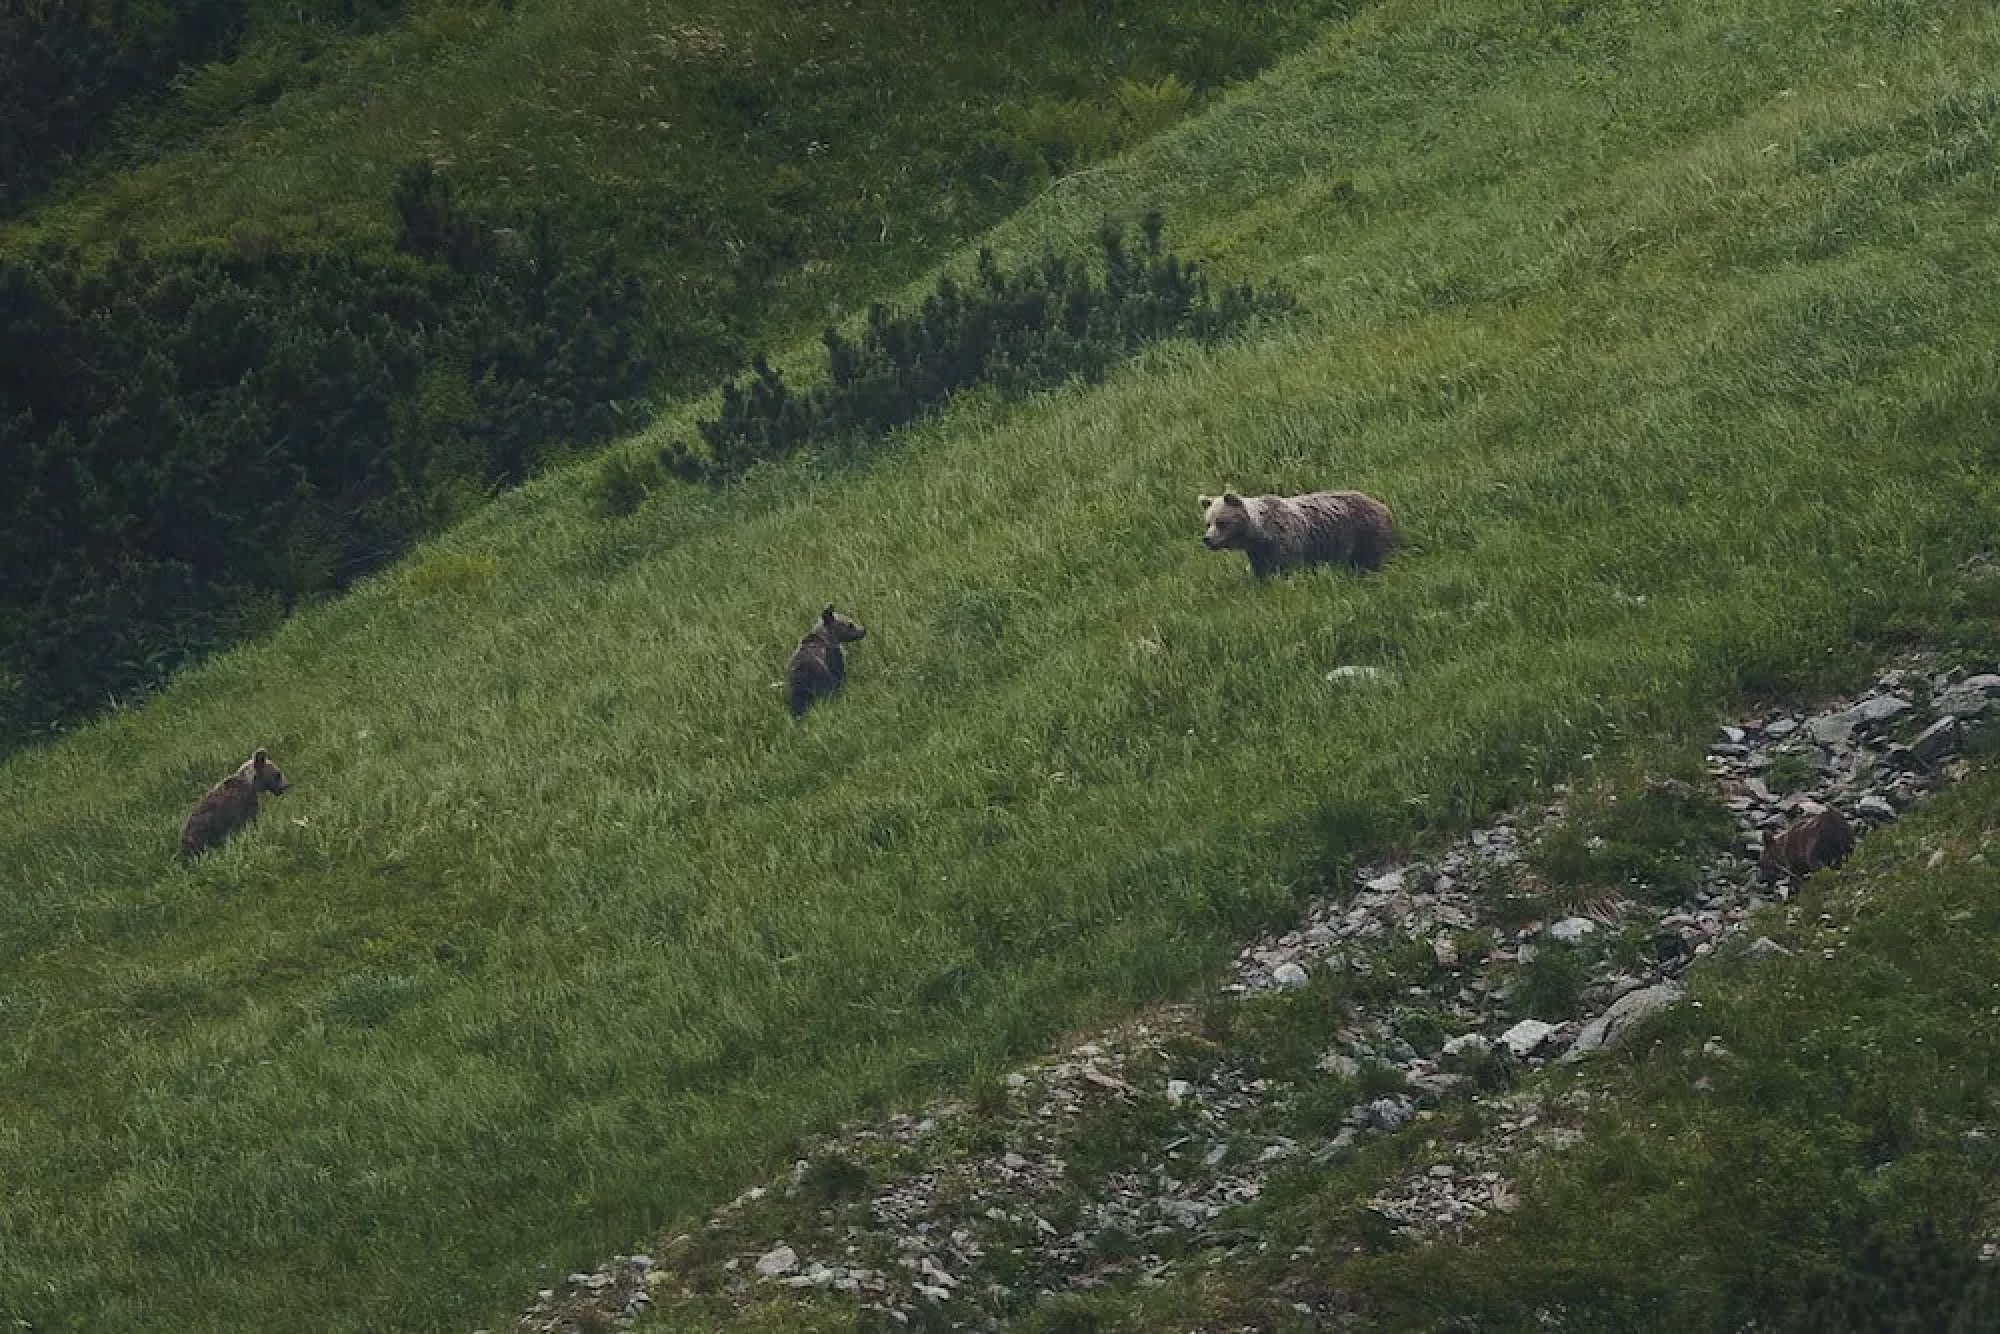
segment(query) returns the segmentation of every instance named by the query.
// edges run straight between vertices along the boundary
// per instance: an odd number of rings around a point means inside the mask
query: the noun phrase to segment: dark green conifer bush
[[[0,261],[0,530],[0,747],[43,733],[70,717],[158,681],[185,662],[269,623],[273,614],[379,567],[448,517],[457,497],[519,482],[562,449],[628,429],[654,365],[640,286],[604,253],[574,246],[541,217],[514,229],[464,211],[427,163],[404,172],[393,200],[401,223],[397,247],[306,253],[225,244],[143,256],[129,250],[98,264],[58,248]]]
[[[828,363],[824,383],[805,391],[795,391],[761,355],[748,376],[722,385],[719,415],[698,424],[702,446],[677,441],[660,455],[665,470],[686,480],[722,481],[739,475],[754,464],[811,448],[853,448],[917,420],[963,391],[985,383],[1014,398],[1077,376],[1093,383],[1149,342],[1180,335],[1212,343],[1257,316],[1283,313],[1294,304],[1289,294],[1272,287],[1229,286],[1215,293],[1202,267],[1163,248],[1163,216],[1153,209],[1141,220],[1142,244],[1136,253],[1128,247],[1123,225],[1108,220],[1100,232],[1102,278],[1091,267],[1049,252],[1035,265],[1009,272],[982,250],[970,288],[945,274],[916,311],[896,315],[880,302],[870,307],[858,342],[831,328],[822,335]]]

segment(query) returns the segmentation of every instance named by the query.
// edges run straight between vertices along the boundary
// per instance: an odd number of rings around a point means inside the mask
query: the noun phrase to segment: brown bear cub
[[[837,613],[829,603],[822,611],[818,623],[800,641],[789,662],[787,673],[788,702],[792,717],[799,717],[818,699],[839,689],[845,680],[844,654],[840,645],[862,639],[866,630],[854,621]]]
[[[233,773],[211,788],[185,822],[180,836],[180,852],[183,857],[197,856],[221,844],[256,818],[260,793],[282,795],[289,787],[277,765],[270,763],[266,750],[259,750]]]
[[[1795,820],[1780,832],[1766,836],[1760,859],[1760,869],[1765,880],[1776,880],[1785,876],[1801,877],[1823,867],[1839,865],[1851,853],[1856,843],[1856,834],[1849,822],[1837,810],[1821,809]]]
[[[1323,491],[1291,497],[1269,496],[1244,497],[1230,491],[1219,497],[1200,496],[1206,528],[1202,541],[1210,549],[1245,551],[1254,575],[1264,579],[1305,565],[1344,564],[1363,571],[1377,569],[1395,543],[1395,518],[1387,505],[1362,493],[1350,491]]]

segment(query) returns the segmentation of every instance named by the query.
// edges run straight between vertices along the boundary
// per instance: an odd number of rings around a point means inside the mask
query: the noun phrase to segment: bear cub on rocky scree
[[[1219,497],[1200,496],[1206,527],[1202,541],[1211,550],[1241,550],[1247,555],[1254,575],[1261,579],[1313,564],[1345,564],[1364,571],[1378,568],[1395,542],[1395,518],[1385,503],[1354,491],[1322,491],[1291,497],[1269,496],[1244,497],[1230,491]]]
[[[1787,876],[1804,876],[1823,867],[1840,865],[1855,848],[1857,836],[1851,824],[1836,810],[1824,808],[1805,815],[1786,826],[1782,831],[1767,833],[1760,857],[1760,870],[1764,879],[1771,881]]]
[[[799,642],[789,662],[787,672],[788,705],[793,718],[799,717],[817,700],[839,689],[845,680],[844,654],[840,645],[862,639],[866,632],[858,623],[837,613],[831,603],[822,610],[818,623]]]
[[[261,748],[232,774],[212,786],[183,825],[180,838],[180,855],[189,858],[197,856],[221,844],[256,818],[260,793],[282,795],[289,787],[277,766],[269,761],[267,752]]]

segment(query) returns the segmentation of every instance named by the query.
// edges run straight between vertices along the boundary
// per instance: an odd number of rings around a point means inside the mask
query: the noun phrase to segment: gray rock
[[[1895,807],[1885,799],[1875,794],[1869,794],[1856,803],[1856,814],[1870,820],[1887,821],[1895,819],[1897,814]]]
[[[1865,698],[1847,711],[1856,717],[1857,725],[1865,725],[1887,720],[1907,711],[1911,706],[1911,702],[1903,696],[1889,693],[1882,693]]]
[[[1287,962],[1281,964],[1271,972],[1273,981],[1279,988],[1290,989],[1304,986],[1308,980],[1307,972],[1295,962]]]
[[[1790,717],[1781,717],[1771,721],[1764,729],[1767,736],[1776,739],[1781,739],[1792,734],[1798,730],[1798,722]]]
[[[1762,959],[1777,956],[1789,956],[1793,951],[1769,937],[1760,936],[1746,948],[1746,954],[1753,959]]]
[[[1869,696],[1848,709],[1815,719],[1810,723],[1810,730],[1816,739],[1826,745],[1839,745],[1846,742],[1856,729],[1884,721],[1908,710],[1911,706],[1910,701],[1899,695],[1884,693]]]
[[[1548,927],[1548,934],[1553,938],[1565,944],[1574,944],[1597,929],[1596,923],[1586,918],[1572,916],[1559,921]]]
[[[1526,1057],[1544,1044],[1555,1031],[1556,1026],[1537,1019],[1522,1019],[1501,1035],[1500,1041],[1517,1057]]]
[[[1433,1099],[1440,1099],[1451,1094],[1466,1084],[1468,1079],[1463,1075],[1445,1072],[1411,1075],[1410,1082],[1411,1087]]]
[[[1910,758],[1918,766],[1929,768],[1960,749],[1962,729],[1956,716],[1947,715],[1941,717],[1911,740],[1908,747]]]
[[[1969,677],[1952,685],[1941,693],[1935,703],[1939,711],[1961,717],[1975,716],[1993,705],[2000,696],[2000,675],[1982,674]]]
[[[1336,1049],[1325,1052],[1316,1063],[1318,1069],[1341,1078],[1351,1078],[1360,1072],[1360,1064],[1356,1059]]]
[[[1574,1062],[1600,1050],[1613,1048],[1621,1042],[1633,1026],[1645,1018],[1677,1003],[1683,994],[1683,988],[1676,983],[1663,982],[1628,993],[1617,1000],[1604,1013],[1586,1024],[1563,1059]]]
[[[1483,1035],[1476,1033],[1465,1033],[1447,1040],[1442,1047],[1442,1054],[1449,1057],[1466,1056],[1476,1057],[1486,1055],[1491,1049],[1491,1044]]]
[[[1188,1081],[1179,1079],[1168,1079],[1165,1092],[1168,1102],[1173,1105],[1178,1105],[1186,1100],[1193,1091],[1193,1087]]]
[[[758,1258],[755,1264],[756,1271],[761,1277],[773,1278],[789,1274],[797,1269],[799,1261],[796,1252],[789,1246],[782,1243]]]
[[[1367,1124],[1384,1131],[1393,1131],[1408,1122],[1415,1112],[1414,1105],[1405,1099],[1385,1096],[1367,1104],[1364,1109],[1364,1119]]]

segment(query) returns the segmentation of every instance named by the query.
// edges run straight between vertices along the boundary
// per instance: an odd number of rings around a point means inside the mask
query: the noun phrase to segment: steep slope
[[[1298,42],[1335,0],[1266,0],[1219,15],[1192,0],[1125,0],[1082,8],[839,0],[805,6],[761,0],[296,0],[209,0],[169,7],[75,0],[0,17],[0,215],[0,259],[0,567],[0,750],[47,738],[375,570],[500,490],[641,425],[665,395],[700,389],[766,342],[786,342],[932,263],[1049,179],[1154,133]],[[47,195],[31,187],[83,151]]]
[[[1082,247],[1104,212],[1163,203],[1177,235],[1233,276],[1283,277],[1306,312],[1266,335],[1213,351],[1164,348],[1110,379],[1016,405],[968,401],[864,467],[785,466],[721,494],[676,490],[617,523],[590,517],[579,475],[532,484],[354,594],[185,679],[147,708],[0,767],[0,859],[16,888],[0,905],[2,1307],[36,1325],[434,1327],[508,1308],[524,1274],[592,1259],[719,1200],[782,1157],[792,1136],[863,1106],[939,1089],[1082,1022],[1176,990],[1361,852],[1469,820],[1597,752],[1700,731],[1736,693],[1832,684],[1903,636],[1992,637],[1994,494],[1993,137],[2000,24],[1986,7],[1561,5],[1386,3],[1134,157],[1053,191],[994,238],[1005,252]],[[1276,491],[1337,482],[1394,503],[1412,541],[1379,577],[1311,576],[1265,586],[1199,547],[1192,496],[1224,484]],[[192,869],[170,864],[173,827],[203,786],[261,744],[296,783],[247,839]],[[807,616],[830,599],[869,625],[843,699],[792,725],[769,683]],[[1395,691],[1340,691],[1324,674],[1351,662],[1394,668]],[[686,434],[685,414],[632,447]]]

